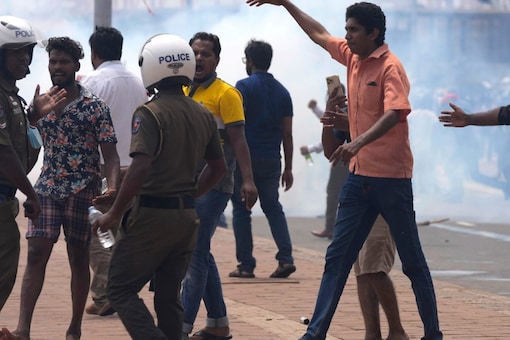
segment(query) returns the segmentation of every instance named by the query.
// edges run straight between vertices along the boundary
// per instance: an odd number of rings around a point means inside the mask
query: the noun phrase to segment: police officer
[[[130,155],[133,159],[111,209],[94,224],[95,229],[107,230],[115,223],[135,195],[135,203],[124,227],[124,233],[112,256],[108,280],[108,299],[133,339],[158,339],[181,340],[183,315],[180,299],[180,287],[188,266],[195,245],[198,223],[195,208],[195,197],[202,195],[216,184],[224,175],[226,166],[215,120],[207,109],[183,94],[182,85],[189,85],[195,74],[195,58],[191,47],[182,38],[168,34],[160,34],[149,39],[141,49],[139,60],[143,83],[149,92],[158,91],[152,100],[137,109],[133,115]],[[154,305],[158,321],[157,327],[143,301],[138,298],[138,293],[152,277],[154,285]],[[197,179],[196,170],[203,159],[208,163]]]
[[[36,32],[28,22],[20,18],[9,16],[0,16],[0,312],[13,288],[17,272],[20,248],[19,241],[20,235],[17,224],[15,219],[19,211],[19,203],[15,196],[18,187],[27,197],[25,204],[25,216],[35,220],[38,216],[40,211],[39,200],[29,180],[26,176],[35,164],[41,146],[37,144],[38,131],[28,129],[30,124],[25,111],[25,101],[19,96],[16,81],[24,78],[29,72],[29,66],[32,60],[33,50],[39,38]],[[65,99],[66,90],[58,91],[57,87],[52,88],[46,94],[40,95],[38,85],[29,111],[45,114],[51,111],[55,106]],[[34,140],[33,144],[29,142],[27,130],[31,135]]]

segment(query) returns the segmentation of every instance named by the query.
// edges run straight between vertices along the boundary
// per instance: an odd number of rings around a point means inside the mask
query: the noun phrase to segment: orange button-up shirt
[[[409,100],[410,85],[405,71],[399,60],[389,49],[387,44],[380,46],[365,60],[360,60],[358,56],[352,53],[345,39],[331,36],[326,44],[331,57],[347,67],[348,107],[348,115],[351,139],[353,140],[373,126],[384,114],[390,110],[398,111],[400,115],[400,122],[388,131],[385,135],[365,146],[351,159],[349,169],[355,174],[372,177],[391,178],[412,178],[413,159],[408,136],[408,127],[407,116],[411,111]]]

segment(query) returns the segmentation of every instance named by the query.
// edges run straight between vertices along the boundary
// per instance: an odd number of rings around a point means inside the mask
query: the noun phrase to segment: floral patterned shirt
[[[53,111],[38,121],[37,126],[43,139],[44,157],[41,173],[35,185],[35,191],[40,195],[53,197],[57,199],[63,199],[77,193],[86,187],[89,182],[100,178],[100,159],[98,147],[100,143],[116,143],[117,141],[110,114],[110,108],[100,99],[84,87],[80,85],[80,94],[78,98],[67,105],[61,115],[57,116]]]

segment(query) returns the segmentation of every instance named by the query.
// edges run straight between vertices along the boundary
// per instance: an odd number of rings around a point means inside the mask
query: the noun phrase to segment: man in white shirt
[[[129,154],[131,135],[131,117],[137,107],[145,103],[148,99],[146,90],[140,78],[129,71],[121,61],[123,41],[123,36],[117,29],[110,27],[96,27],[95,32],[90,36],[89,43],[91,50],[91,60],[94,70],[79,81],[93,93],[105,101],[109,106],[118,141],[116,145],[120,160],[121,172],[121,182],[131,161]],[[116,313],[108,301],[106,291],[108,271],[111,257],[111,249],[106,249],[101,246],[97,237],[93,237],[90,248],[90,266],[93,272],[93,277],[90,289],[91,295],[94,302],[85,308],[87,313],[104,316]]]

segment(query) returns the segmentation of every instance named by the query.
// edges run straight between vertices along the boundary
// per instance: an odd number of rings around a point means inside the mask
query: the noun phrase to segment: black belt
[[[186,209],[190,209],[195,208],[195,199],[192,197],[159,197],[143,195],[140,195],[140,206],[149,208],[164,209],[179,209],[181,208]]]
[[[0,195],[1,195],[12,198],[13,197],[15,196],[17,189],[18,188],[6,186],[2,185],[0,185]]]

